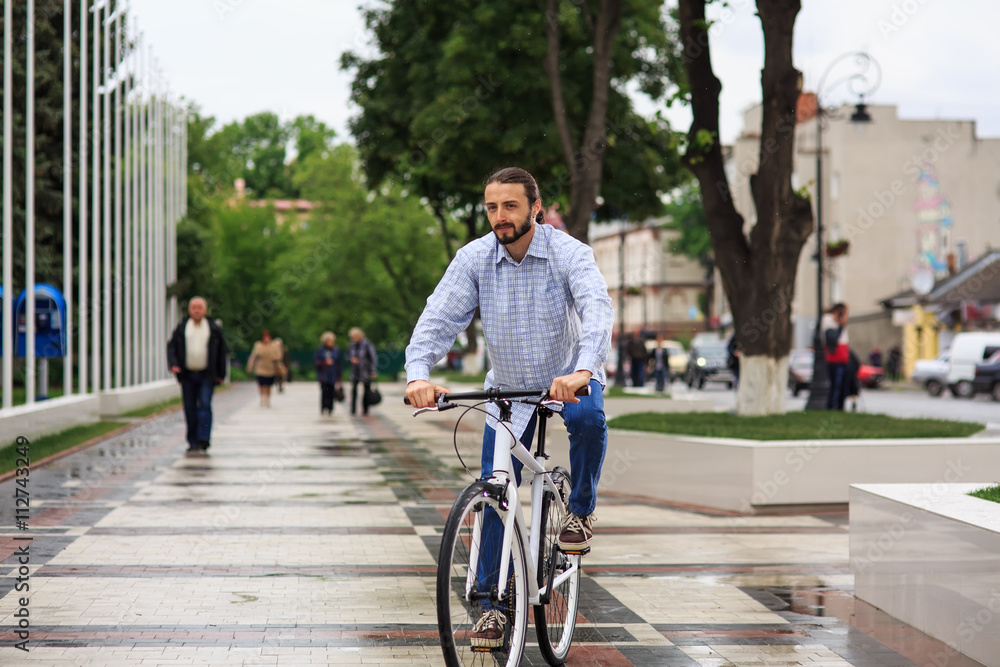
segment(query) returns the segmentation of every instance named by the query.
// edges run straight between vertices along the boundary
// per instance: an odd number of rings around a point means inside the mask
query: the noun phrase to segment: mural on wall
[[[944,198],[936,174],[930,165],[924,165],[920,172],[917,187],[917,198],[914,206],[916,222],[917,253],[910,271],[912,275],[931,273],[935,278],[947,276],[949,271],[948,258],[953,251],[952,244],[953,222],[948,201]]]

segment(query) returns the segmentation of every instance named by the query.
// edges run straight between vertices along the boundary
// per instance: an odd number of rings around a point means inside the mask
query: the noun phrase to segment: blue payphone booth
[[[66,302],[61,292],[50,284],[40,283],[35,286],[35,356],[42,361],[38,370],[39,382],[38,390],[39,398],[47,398],[48,380],[47,359],[65,357],[67,344],[66,329]],[[15,306],[16,338],[16,356],[25,356],[27,347],[26,343],[27,329],[27,314],[26,291],[21,291]]]

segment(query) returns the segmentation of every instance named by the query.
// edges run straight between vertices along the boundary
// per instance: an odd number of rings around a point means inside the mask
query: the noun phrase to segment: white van
[[[950,364],[947,376],[947,384],[953,395],[959,397],[968,398],[973,395],[972,381],[975,376],[975,367],[1000,349],[1000,332],[961,332],[954,336],[950,349]]]

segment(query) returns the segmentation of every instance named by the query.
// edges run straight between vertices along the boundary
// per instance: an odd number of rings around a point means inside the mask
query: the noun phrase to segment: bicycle
[[[539,648],[548,665],[563,665],[572,643],[579,602],[582,556],[591,550],[569,551],[560,549],[558,541],[571,489],[569,472],[563,467],[546,468],[545,436],[547,420],[563,403],[549,399],[547,390],[491,390],[438,395],[435,407],[417,409],[413,415],[456,408],[479,409],[482,403],[495,403],[500,409],[494,451],[493,476],[473,482],[460,493],[446,520],[439,554],[436,586],[438,629],[447,667],[498,665],[512,667],[519,666],[526,643],[528,606],[533,606]],[[537,418],[536,452],[532,454],[511,432],[511,401],[534,405]],[[505,633],[498,646],[475,645],[471,638],[476,623],[487,609],[499,610],[507,619]],[[523,474],[531,474],[531,511],[530,534],[525,523],[516,484],[512,484],[512,455],[524,464]],[[498,549],[479,549],[498,527],[497,521],[503,526]],[[480,401],[472,406],[454,401]],[[483,590],[485,582],[496,582]]]

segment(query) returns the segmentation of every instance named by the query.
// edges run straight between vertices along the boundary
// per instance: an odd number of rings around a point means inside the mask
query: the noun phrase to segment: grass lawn
[[[603,395],[607,398],[670,398],[670,393],[638,393],[626,392],[624,387],[613,385],[609,385]]]
[[[165,401],[159,402],[122,414],[121,417],[136,418],[142,418],[156,413],[175,405],[179,405],[182,401],[182,397],[176,397]]]
[[[26,397],[26,389],[23,387],[14,387],[12,393],[12,406],[24,405]],[[50,382],[48,390],[48,399],[57,398],[63,396],[63,386],[61,382],[56,386]],[[2,400],[3,393],[0,390],[0,400]]]
[[[123,426],[129,422],[109,421],[102,421],[73,427],[59,433],[31,440],[28,449],[31,465],[49,456],[85,442]],[[0,449],[0,475],[13,470],[19,456],[16,443],[11,443]]]
[[[969,493],[968,495],[994,502],[1000,502],[1000,485],[992,485],[994,486],[985,487]]]
[[[726,413],[689,412],[685,413],[639,413],[623,415],[608,421],[609,428],[676,434],[761,440],[834,439],[944,437],[966,437],[982,430],[984,426],[976,423],[926,419],[904,419],[875,414],[816,411],[806,411],[759,417],[741,417]]]

